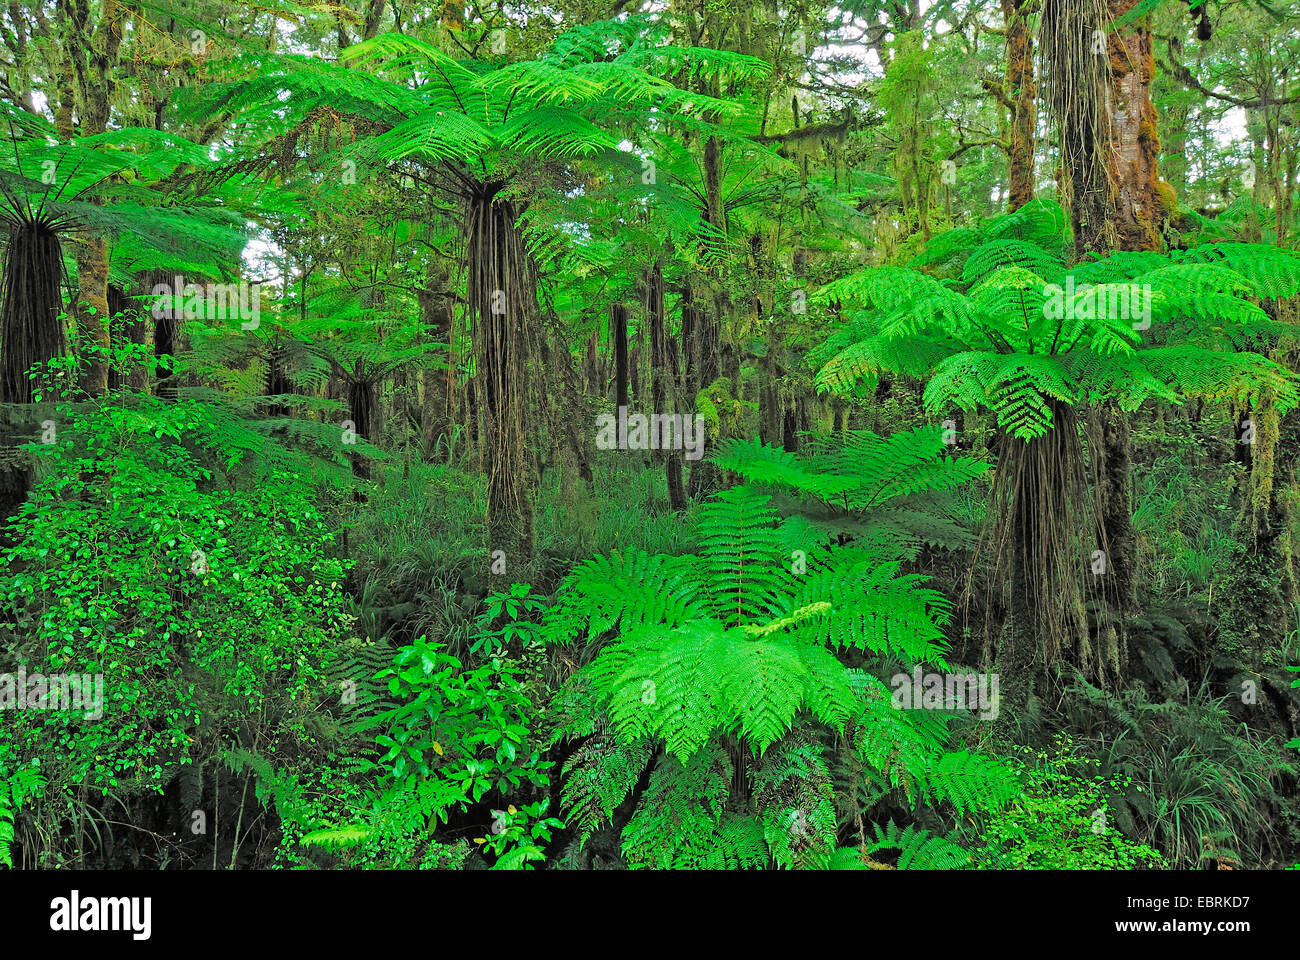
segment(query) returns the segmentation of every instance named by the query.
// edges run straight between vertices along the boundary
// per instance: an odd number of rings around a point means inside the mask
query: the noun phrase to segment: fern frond
[[[565,778],[564,794],[565,822],[578,832],[578,844],[583,846],[593,832],[611,821],[616,807],[623,802],[635,787],[652,756],[652,746],[648,740],[621,742],[604,734],[589,738],[566,762],[563,771]]]
[[[684,763],[676,759],[667,760],[656,767],[638,809],[623,831],[623,854],[630,868],[686,869],[699,868],[713,856],[725,801],[729,792],[730,766],[726,752],[716,744],[712,749],[699,751]]]
[[[1014,771],[996,761],[963,751],[942,754],[930,762],[921,770],[916,772],[915,799],[933,805],[949,803],[959,815],[971,809],[995,809],[1023,795],[1023,789]]]
[[[865,841],[865,852],[869,855],[884,850],[898,851],[896,867],[900,870],[915,869],[949,870],[966,868],[970,862],[970,853],[959,845],[941,837],[935,836],[928,830],[911,825],[901,830],[890,820],[883,829],[880,824],[872,824],[875,834],[874,839]]]

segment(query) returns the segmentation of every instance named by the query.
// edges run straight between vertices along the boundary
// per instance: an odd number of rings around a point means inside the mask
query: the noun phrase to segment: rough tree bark
[[[1050,97],[1062,138],[1062,185],[1070,200],[1075,237],[1075,261],[1106,256],[1112,251],[1162,250],[1162,227],[1176,205],[1172,190],[1158,180],[1157,163],[1160,148],[1151,90],[1155,67],[1150,30],[1144,21],[1120,30],[1099,32],[1082,0],[1048,0],[1044,6],[1044,28],[1056,35],[1048,69],[1056,73]],[[1098,538],[1107,553],[1106,592],[1121,623],[1136,610],[1134,566],[1136,558],[1131,516],[1131,441],[1124,413],[1112,404],[1105,404],[1089,413],[1090,457],[1098,509]],[[1130,11],[1137,0],[1106,0],[1105,11],[1112,22]],[[1119,655],[1122,670],[1125,652],[1121,635]]]
[[[422,410],[422,429],[425,450],[431,455],[440,438],[449,434],[454,417],[455,377],[452,336],[453,332],[453,298],[447,287],[448,276],[432,258],[426,270],[426,283],[417,296],[424,327],[431,328],[434,344],[446,347],[446,367],[441,371],[427,365],[422,372],[423,401]]]
[[[1008,140],[1009,180],[1008,212],[1014,211],[1033,199],[1035,178],[1035,134],[1037,119],[1033,36],[1029,19],[1037,6],[1038,0],[1000,0],[1006,28],[1007,62],[1005,76],[1004,93],[1010,113]]]
[[[665,283],[659,264],[655,263],[648,274],[646,286],[646,312],[649,319],[652,361],[652,412],[656,414],[679,412],[676,394],[678,380],[674,354],[667,334],[665,311]],[[670,505],[673,510],[682,511],[687,507],[682,470],[683,452],[676,449],[664,449],[660,454],[665,464],[665,474]]]
[[[71,67],[81,111],[79,132],[82,138],[106,132],[114,91],[114,71],[118,63],[129,7],[119,3],[105,5],[97,24],[92,27],[90,0],[61,0],[60,7],[65,14],[65,41],[68,46],[67,64]],[[89,357],[81,382],[82,389],[92,396],[102,395],[108,388],[108,350],[110,343],[108,292],[108,244],[102,236],[81,230],[74,251],[77,273],[77,290],[72,309],[83,348],[96,348]]]

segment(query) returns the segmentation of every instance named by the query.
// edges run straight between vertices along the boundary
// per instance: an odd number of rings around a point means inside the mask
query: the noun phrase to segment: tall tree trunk
[[[691,292],[690,307],[693,312],[691,327],[696,342],[692,346],[696,363],[692,399],[718,379],[729,360],[727,338],[722,335],[727,311],[725,294],[712,284],[708,289],[711,308],[700,309],[695,290]],[[710,137],[704,144],[703,161],[705,196],[704,216],[720,237],[726,237],[727,227],[721,189],[722,144],[717,137]],[[719,484],[719,472],[706,456],[693,462],[690,473],[690,495],[697,498],[707,495]],[[739,392],[739,384],[734,382],[732,391]]]
[[[1160,150],[1156,112],[1150,95],[1155,71],[1151,32],[1144,21],[1125,30],[1111,32],[1108,37],[1111,78],[1108,112],[1111,118],[1110,179],[1114,193],[1112,204],[1113,232],[1106,235],[1120,251],[1161,250],[1164,221],[1175,206],[1172,190],[1158,179],[1157,164]],[[1122,619],[1137,613],[1135,570],[1136,542],[1132,527],[1131,503],[1132,445],[1125,413],[1111,402],[1097,410],[1100,455],[1095,470],[1102,526],[1109,559],[1108,594]],[[1128,12],[1137,0],[1110,0],[1109,13],[1116,19]],[[1121,637],[1120,661],[1127,657]],[[1099,238],[1093,247],[1105,254]]]
[[[680,411],[681,406],[676,397],[678,380],[674,355],[667,335],[665,311],[665,284],[659,264],[655,263],[649,272],[646,287],[646,313],[649,319],[652,360],[652,414],[665,414]],[[687,505],[682,473],[683,451],[675,448],[664,448],[661,455],[665,465],[665,475],[670,506],[673,510],[684,511]]]
[[[692,416],[698,411],[698,395],[719,377],[719,350],[716,324],[708,311],[701,309],[688,289],[683,301],[683,338],[688,350],[687,390]],[[712,492],[718,481],[718,469],[705,456],[692,462],[689,475],[689,495],[698,499]]]
[[[614,304],[611,308],[610,316],[611,332],[614,345],[615,363],[615,399],[617,408],[629,407],[629,381],[630,377],[628,331],[628,310],[624,304]]]
[[[478,376],[482,386],[484,421],[483,441],[488,477],[488,528],[490,557],[505,563],[490,562],[490,589],[506,589],[518,565],[529,562],[533,551],[532,495],[534,479],[530,468],[527,383],[532,351],[530,337],[536,328],[537,298],[536,269],[517,225],[520,213],[514,202],[498,197],[500,184],[484,184],[475,198],[466,223],[467,299],[478,351]]]
[[[140,348],[138,362],[133,363],[129,369],[127,382],[131,390],[141,393],[148,393],[151,385],[148,358],[152,355],[154,331],[154,325],[147,308],[143,306],[140,297],[128,297],[127,302],[127,310],[131,318],[127,326],[127,331],[130,342]]]
[[[368,0],[363,30],[363,40],[372,39],[378,34],[387,0]]]
[[[77,325],[79,346],[85,357],[85,364],[80,387],[90,396],[101,396],[107,391],[108,383],[111,314],[108,302],[108,245],[102,237],[83,233],[76,245],[77,290],[72,311]]]
[[[1043,33],[1045,68],[1051,78],[1048,95],[1062,139],[1063,184],[1071,198],[1075,235],[1075,260],[1116,251],[1161,250],[1163,222],[1175,205],[1172,190],[1157,179],[1159,144],[1151,92],[1154,70],[1151,33],[1143,21],[1119,31],[1098,31],[1100,0],[1044,0]],[[1130,514],[1132,443],[1122,410],[1108,403],[1090,415],[1090,455],[1098,510],[1099,538],[1106,546],[1106,595],[1114,606],[1121,633],[1117,639],[1107,636],[1105,658],[1123,666],[1127,656],[1122,622],[1136,611],[1135,542]],[[1105,0],[1104,11],[1108,21],[1118,19],[1134,7],[1136,0]]]
[[[447,287],[448,277],[431,259],[426,271],[426,286],[419,292],[418,299],[424,326],[431,329],[434,344],[439,347],[446,346],[446,368],[440,371],[427,365],[422,372],[424,399],[422,411],[422,427],[425,450],[432,452],[441,437],[449,435],[453,418],[455,379],[453,356],[453,298]]]
[[[1112,166],[1114,223],[1117,236],[1116,249],[1129,251],[1162,249],[1161,226],[1173,204],[1170,190],[1158,182],[1157,167],[1160,149],[1156,111],[1150,94],[1155,72],[1155,64],[1150,27],[1141,21],[1127,29],[1111,32],[1108,37],[1111,74],[1109,112],[1112,122],[1109,154]],[[1138,0],[1109,0],[1109,15],[1116,20],[1134,7]]]
[[[151,303],[153,322],[153,351],[156,363],[156,395],[162,400],[173,401],[177,398],[179,384],[175,374],[175,359],[179,346],[179,336],[182,313],[170,303]],[[163,271],[149,271],[146,275],[146,288],[151,291],[156,285],[173,283],[175,278],[166,276]]]
[[[93,33],[89,23],[90,3],[65,1],[68,18],[69,58],[80,94],[81,116],[80,133],[84,138],[106,132],[115,87],[113,74],[119,59],[128,7],[121,3],[105,4]],[[103,395],[108,387],[108,351],[110,344],[110,314],[107,296],[109,267],[107,242],[103,236],[81,231],[74,253],[77,271],[77,292],[73,302],[72,314],[77,324],[80,343],[89,354],[81,383],[82,389],[92,396]]]

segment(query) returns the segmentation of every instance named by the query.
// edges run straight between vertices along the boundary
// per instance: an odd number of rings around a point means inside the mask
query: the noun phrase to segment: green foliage
[[[896,851],[896,868],[901,870],[914,869],[962,869],[970,863],[971,853],[955,843],[942,837],[932,835],[928,830],[911,825],[901,830],[891,821],[884,827],[878,824],[874,826],[875,838],[865,845],[864,854],[869,856],[884,851]]]
[[[1212,862],[1242,863],[1245,844],[1257,851],[1279,843],[1274,837],[1278,827],[1264,811],[1277,799],[1279,787],[1297,773],[1295,762],[1272,737],[1253,734],[1245,725],[1234,721],[1226,709],[1227,698],[1213,699],[1204,688],[1155,703],[1136,684],[1115,695],[1078,680],[1071,688],[1068,724],[1081,740],[1105,730],[1108,738],[1094,754],[1103,777],[1133,784],[1133,788],[1111,798],[1109,811],[1125,834],[1159,848],[1174,866],[1196,867]]]
[[[480,628],[471,647],[471,652],[492,656],[515,641],[522,649],[532,649],[539,645],[537,623],[523,615],[537,614],[546,609],[544,598],[533,595],[528,584],[514,583],[507,592],[488,595],[485,601],[486,609],[477,622]],[[493,629],[492,624],[504,614],[506,622],[499,628]]]
[[[8,528],[12,543],[0,557],[0,592],[8,606],[0,634],[11,657],[4,672],[24,663],[29,672],[101,677],[103,701],[83,711],[31,710],[7,714],[8,736],[21,762],[39,756],[49,799],[86,791],[92,796],[159,794],[207,750],[233,737],[250,717],[272,722],[286,741],[306,736],[303,725],[331,657],[330,633],[341,617],[340,588],[347,566],[333,554],[333,536],[302,479],[278,470],[265,445],[242,445],[248,434],[226,432],[227,419],[203,404],[136,398],[133,402],[57,403],[50,407],[55,442],[31,444],[38,480]],[[62,839],[47,853],[62,856]]]
[[[45,779],[41,776],[37,763],[12,770],[6,762],[0,765],[0,866],[14,867],[12,848],[15,835],[15,819],[27,799],[41,796],[45,786]],[[9,749],[0,759],[7,761]]]
[[[420,638],[397,652],[392,665],[377,674],[400,705],[357,723],[355,730],[380,729],[375,738],[382,752],[377,761],[385,772],[368,808],[357,822],[322,826],[301,838],[304,845],[351,851],[356,862],[378,866],[423,864],[451,854],[434,833],[454,811],[464,811],[490,797],[514,797],[547,788],[552,761],[544,760],[530,737],[532,708],[514,665],[498,659],[492,664],[468,670],[444,649],[445,645]],[[521,814],[512,803],[497,817],[486,848],[497,856],[499,869],[516,868],[543,857],[541,844],[561,822],[544,816],[545,802],[525,804]]]
[[[1081,756],[1069,737],[1059,736],[1052,750],[1025,751],[1030,762],[1012,760],[1025,784],[1024,797],[987,817],[978,835],[984,844],[972,854],[982,869],[1061,869],[1124,870],[1167,867],[1166,861],[1155,849],[1126,837],[1111,821],[1110,805],[1130,793],[1144,790],[1129,779],[1099,777],[1093,770],[1101,762]]]
[[[800,510],[819,528],[835,534],[849,532],[882,552],[897,550],[898,556],[913,559],[922,546],[952,547],[969,545],[971,539],[954,514],[949,492],[984,475],[987,465],[966,457],[946,457],[943,427],[924,427],[883,438],[867,431],[849,431],[842,437],[813,437],[796,455],[756,440],[726,440],[713,458],[714,462],[762,489],[795,491],[814,500]]]
[[[945,754],[927,720],[892,708],[884,683],[869,674],[846,667],[832,651],[844,649],[942,664],[948,601],[862,549],[826,546],[799,517],[781,521],[767,496],[743,486],[722,491],[701,507],[696,517],[702,554],[675,558],[634,552],[581,564],[566,578],[544,628],[551,643],[597,642],[609,631],[617,633],[572,680],[556,702],[556,737],[582,740],[565,767],[565,810],[584,840],[630,798],[648,763],[651,777],[623,831],[623,853],[629,866],[692,868],[734,866],[827,867],[839,832],[822,734],[847,737],[857,755],[917,801],[964,809],[998,805],[1017,791],[994,763],[963,753]],[[737,796],[737,777],[753,786]]]
[[[975,237],[965,230],[934,257],[934,262],[951,262],[968,246],[959,289],[952,282],[898,267],[872,267],[823,287],[813,299],[858,311],[810,357],[819,366],[818,387],[845,395],[887,372],[925,379],[924,406],[931,414],[987,408],[1008,435],[1029,441],[1053,428],[1052,405],[1086,406],[1112,400],[1129,412],[1151,399],[1174,403],[1187,399],[1231,402],[1239,408],[1272,396],[1281,411],[1292,408],[1300,398],[1294,373],[1262,355],[1235,351],[1282,331],[1249,297],[1288,297],[1300,289],[1300,260],[1288,252],[1262,246],[1218,244],[1160,256],[1124,253],[1066,270],[1058,248],[1059,235],[1037,234],[1045,245],[1002,237],[974,248]],[[1009,230],[1004,221],[993,221],[986,234]],[[1032,214],[1011,213],[1017,221],[1041,214],[1041,205]]]
[[[486,845],[482,848],[497,858],[491,870],[529,869],[527,863],[546,860],[543,844],[551,839],[553,831],[565,825],[559,819],[544,816],[550,800],[544,800],[518,809],[512,804],[505,810],[494,810],[491,834],[474,842]]]
[[[1065,196],[1088,200],[1070,152],[1117,157],[1087,113],[1095,84],[1058,85],[1050,7],[889,7],[557,4],[543,10],[407,4],[70,4],[47,1],[2,13],[5,151],[0,151],[0,365],[8,402],[0,411],[0,868],[1110,869],[1275,866],[1297,860],[1295,660],[1300,267],[1293,170],[1295,11],[1266,5],[1139,2],[1112,26],[1160,38],[1150,92],[1161,150],[1155,204],[1116,196],[1098,242],[1161,248],[1077,257]],[[627,386],[638,410],[702,417],[708,452],[593,450],[591,422],[610,405],[614,308],[627,319]],[[890,698],[901,672],[988,669],[992,659],[1022,664],[999,726],[980,713]],[[103,704],[11,711],[17,670],[103,679]],[[157,283],[258,282],[263,308],[252,329]],[[1049,141],[1038,142],[1016,82],[1019,23],[1044,58]],[[1116,599],[1078,561],[1098,540],[1138,586]],[[1065,171],[1055,187],[1025,160],[1042,150]],[[1062,680],[1061,662],[1097,669],[1097,683]]]

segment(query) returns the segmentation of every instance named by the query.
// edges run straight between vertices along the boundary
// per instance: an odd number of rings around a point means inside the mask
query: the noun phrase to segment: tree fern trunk
[[[376,402],[374,382],[365,378],[363,373],[360,378],[349,380],[347,386],[347,399],[350,419],[357,435],[369,441],[373,435]],[[359,479],[368,480],[371,475],[369,459],[354,453],[351,457],[354,476]]]
[[[483,184],[473,199],[466,226],[467,298],[478,355],[478,374],[484,418],[483,443],[488,479],[488,550],[505,552],[506,572],[492,565],[491,589],[505,589],[519,564],[527,563],[533,552],[532,492],[534,483],[528,447],[527,414],[527,382],[537,310],[536,270],[518,227],[519,211],[513,202],[499,197],[500,184]]]
[[[29,374],[31,368],[67,353],[67,332],[60,317],[61,289],[64,278],[62,248],[57,234],[42,221],[9,216],[9,242],[3,254],[3,301],[0,307],[0,403],[26,405],[34,401],[33,384]],[[31,424],[25,417],[6,415],[0,449],[0,513],[4,519],[10,517],[27,497],[31,480],[31,466],[28,454],[16,447],[31,440]]]
[[[1085,595],[1097,593],[1092,539],[1082,537],[1086,485],[1076,417],[1071,407],[1052,401],[1053,429],[1029,442],[1000,433],[993,494],[994,514],[992,545],[999,559],[998,568],[1010,574],[1009,616],[998,644],[998,661],[1011,707],[1023,707],[1025,697],[1064,662],[1076,665],[1086,674],[1101,670],[1115,659],[1103,650],[1100,664],[1088,635],[1084,609]]]
[[[265,390],[265,396],[276,397],[291,393],[293,388],[284,368],[284,345],[278,335],[272,335],[267,344],[267,364]],[[283,419],[289,415],[289,408],[282,403],[278,402],[268,406],[266,412],[268,417],[275,419]]]

